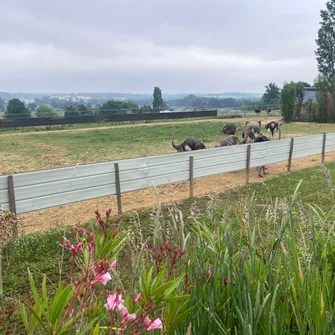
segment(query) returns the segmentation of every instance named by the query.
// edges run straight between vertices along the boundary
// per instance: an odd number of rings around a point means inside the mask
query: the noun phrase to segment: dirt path
[[[54,227],[58,224],[73,225],[80,223],[85,223],[95,217],[95,210],[104,211],[111,207],[115,212],[117,208],[116,198],[113,196],[91,200],[27,214],[20,216],[24,232],[33,232],[40,231],[47,228]],[[202,196],[212,193],[221,193],[238,186],[244,185],[245,181],[245,172],[243,171],[201,178],[195,180],[194,191],[195,196]],[[142,208],[151,207],[158,201],[154,189],[148,189],[128,193],[122,195],[123,211],[138,210]],[[175,200],[181,200],[189,197],[189,184],[185,182],[158,188],[160,202],[165,203]],[[287,167],[287,162],[283,162],[277,164],[269,165],[268,170],[269,174],[263,179],[259,179],[257,169],[251,169],[250,180],[251,183],[259,182],[279,176],[286,173]],[[318,165],[321,160],[321,156],[317,155],[294,160],[292,166],[292,171]],[[327,161],[335,160],[335,153],[330,153],[325,156]]]
[[[17,136],[37,134],[63,133],[72,132],[91,131],[122,128],[137,127],[151,127],[159,125],[171,125],[177,123],[186,124],[193,123],[216,122],[223,121],[224,123],[233,122],[241,122],[242,118],[237,119],[236,117],[231,119],[201,119],[185,121],[178,121],[178,118],[174,121],[163,122],[149,123],[142,123],[123,125],[108,126],[88,128],[69,129],[61,130],[38,131],[13,133],[0,134],[0,136]],[[270,120],[276,121],[280,120],[280,117],[274,117]]]

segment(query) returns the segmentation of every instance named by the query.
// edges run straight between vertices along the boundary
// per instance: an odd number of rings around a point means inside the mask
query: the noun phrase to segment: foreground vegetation
[[[64,332],[70,335],[81,328],[83,334],[134,334],[148,329],[144,321],[147,317],[159,327],[162,321],[163,333],[186,334],[188,330],[194,334],[333,334],[335,329],[334,318],[334,225],[335,218],[333,181],[335,177],[335,163],[329,163],[326,168],[309,168],[262,184],[243,187],[230,194],[224,194],[217,197],[190,200],[171,206],[126,216],[120,221],[109,218],[110,225],[98,217],[99,224],[92,222],[85,227],[87,233],[59,228],[39,235],[33,234],[24,236],[13,245],[7,245],[3,251],[4,263],[3,311],[11,307],[18,308],[18,298],[25,303],[21,308],[28,331],[24,327],[19,310],[10,319],[10,328],[14,334],[58,334],[68,326],[73,330]],[[109,264],[117,258],[117,266],[107,271],[111,276],[103,287],[103,281],[90,285],[98,273],[92,269],[84,279],[82,272],[85,268],[85,250],[92,241],[88,231],[94,232],[95,249],[94,260],[99,263],[107,259]],[[73,286],[69,277],[73,252],[59,247],[65,236],[75,246],[82,242],[82,249],[76,255],[77,263],[72,280],[77,285],[69,295],[68,304],[58,302],[60,291],[66,290],[60,283],[68,283],[69,288]],[[132,316],[126,321],[119,311],[108,311],[103,306],[110,295],[126,297],[123,304]],[[90,289],[89,305],[81,305],[77,287]],[[27,268],[31,276],[31,286],[34,282],[38,289],[27,295],[29,289]],[[113,231],[107,238],[103,230],[104,225]],[[103,241],[109,246],[103,251],[97,240]],[[67,314],[70,302],[77,314]],[[40,291],[44,274],[46,278],[45,289]],[[52,318],[49,313],[57,307],[58,313]],[[136,315],[136,322],[132,324],[132,318]],[[7,320],[2,327],[8,326]],[[119,328],[117,333],[113,327]]]
[[[84,131],[53,133],[40,133],[0,136],[0,154],[7,159],[0,161],[0,173],[7,173],[22,172],[71,165],[145,156],[175,152],[171,145],[171,129],[169,125],[154,125],[149,127],[145,126],[128,127],[108,129],[96,129],[89,131]],[[176,142],[179,143],[187,137],[193,137],[203,140],[208,147],[213,147],[218,140],[222,139],[222,135],[219,130],[219,122],[197,122],[193,123],[176,123]],[[282,128],[283,137],[288,136],[329,132],[333,131],[332,126],[311,124],[307,125],[295,124],[285,124]],[[243,129],[243,121],[238,119],[237,124]]]

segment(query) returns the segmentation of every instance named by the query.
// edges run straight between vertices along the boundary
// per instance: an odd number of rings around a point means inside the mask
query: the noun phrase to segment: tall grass
[[[193,216],[193,225],[186,227],[181,212],[176,208],[170,209],[170,220],[160,220],[161,235],[159,231],[159,215],[155,215],[153,227],[155,238],[166,235],[177,244],[187,248],[189,261],[185,271],[185,276],[192,285],[190,300],[191,313],[178,322],[168,333],[173,334],[185,334],[189,331],[194,334],[335,334],[334,294],[335,290],[335,254],[334,209],[325,212],[317,206],[305,205],[301,202],[299,195],[299,184],[290,201],[271,199],[262,212],[254,211],[255,199],[251,199],[244,212],[236,213],[236,207],[229,207],[220,212],[214,205],[202,214]],[[140,257],[143,265],[143,252]]]
[[[137,216],[129,229],[129,223],[123,224],[122,229],[128,230],[128,241],[119,259],[119,269],[113,273],[113,285],[119,285],[124,293],[131,296],[141,292],[144,299],[149,299],[154,284],[160,281],[156,264],[164,265],[167,270],[165,280],[171,283],[175,280],[179,287],[172,292],[177,296],[159,305],[160,314],[164,325],[164,334],[317,334],[335,334],[335,236],[334,225],[335,219],[334,208],[327,208],[326,212],[316,205],[312,206],[301,201],[299,184],[290,199],[269,198],[260,209],[254,194],[244,206],[229,204],[223,207],[217,207],[215,196],[201,212],[192,207],[189,217],[185,218],[177,206],[172,206],[166,214],[159,205],[150,215],[150,224],[143,225]],[[178,259],[174,258],[178,250],[187,250]],[[152,283],[147,278],[147,287],[143,283],[149,272]],[[168,252],[166,241],[172,250]],[[160,301],[159,294],[155,300]],[[184,294],[183,300],[178,300]],[[173,263],[173,269],[169,266]]]
[[[213,222],[202,218],[194,220],[194,234],[193,245],[189,245],[189,250],[192,250],[188,274],[192,279],[201,278],[194,288],[191,297],[194,308],[189,317],[180,324],[180,334],[185,334],[188,326],[192,324],[192,334],[335,334],[334,311],[334,297],[335,285],[334,266],[335,236],[330,214],[325,215],[320,209],[310,206],[303,208],[298,202],[298,191],[297,189],[285,215],[278,208],[272,208],[273,213],[270,224],[274,227],[272,234],[276,236],[275,242],[264,249],[259,240],[260,230],[258,216],[254,216],[251,210],[253,203],[251,199],[246,222],[243,227],[233,219],[228,210],[219,221]],[[236,228],[241,227],[239,234]]]

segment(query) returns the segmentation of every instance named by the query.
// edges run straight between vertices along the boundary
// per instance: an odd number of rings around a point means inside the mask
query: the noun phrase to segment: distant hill
[[[223,93],[205,94],[198,93],[200,94],[193,94],[200,97],[206,97],[225,98],[244,99],[258,100],[262,98],[263,94],[257,93],[250,93],[232,92],[227,92]]]
[[[151,104],[153,99],[152,93],[137,94],[117,92],[89,92],[67,93],[56,93],[52,92],[46,93],[28,93],[20,92],[12,93],[0,92],[0,97],[7,101],[13,98],[18,98],[24,100],[33,100],[36,98],[40,99],[44,97],[54,97],[68,99],[72,99],[77,102],[80,98],[86,101],[90,99],[96,99],[100,101],[104,101],[112,99],[115,100],[129,100],[139,105]],[[221,99],[230,98],[237,99],[257,100],[261,99],[262,95],[263,94],[255,93],[227,92],[221,93],[181,93],[171,94],[162,92],[164,100],[168,102],[183,99],[188,96],[191,95],[201,98],[214,98]]]
[[[5,101],[7,101],[13,98],[14,97],[10,94],[5,92],[0,92],[0,97]]]

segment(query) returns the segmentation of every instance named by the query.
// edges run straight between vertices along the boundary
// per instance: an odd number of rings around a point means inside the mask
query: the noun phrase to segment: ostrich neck
[[[172,146],[177,150],[179,150],[180,146],[176,145],[174,139],[175,135],[174,128],[172,131]]]

